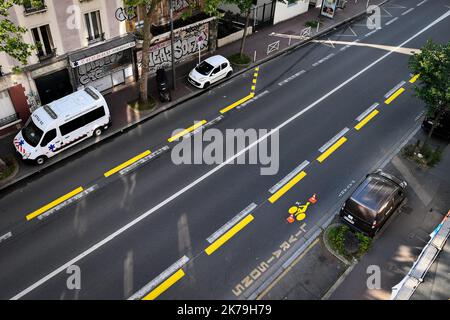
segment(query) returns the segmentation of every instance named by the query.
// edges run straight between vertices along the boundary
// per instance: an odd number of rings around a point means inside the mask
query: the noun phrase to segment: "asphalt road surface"
[[[298,237],[335,213],[330,209],[340,204],[361,179],[397,147],[399,142],[419,127],[424,106],[413,94],[407,54],[392,51],[397,47],[418,49],[429,39],[442,43],[450,41],[450,1],[390,1],[382,11],[382,28],[375,31],[367,29],[365,19],[338,31],[322,39],[383,45],[387,47],[333,45],[329,43],[313,43],[261,65],[258,71],[248,72],[120,136],[82,152],[45,170],[40,174],[0,194],[0,235],[16,229],[11,239],[0,242],[0,299],[128,299],[144,288],[138,298],[151,293],[159,299],[235,299],[248,297],[259,277],[275,272],[275,262],[291,248]],[[210,126],[223,132],[227,129],[279,129],[279,169],[275,175],[260,175],[261,165],[227,164],[175,165],[171,158],[171,150],[178,142],[168,142],[175,129],[191,127],[195,121],[216,119],[225,107],[248,95],[255,77],[258,73],[254,99],[225,113],[222,119]],[[86,190],[95,185],[95,190],[72,202],[27,221],[26,216],[80,186]],[[147,150],[158,151],[167,146],[168,150],[125,174],[117,173],[105,178],[105,172]],[[297,201],[305,202],[315,192],[320,200],[308,209],[305,220],[287,224],[288,209]],[[210,237],[251,204],[254,204],[229,231],[236,233],[220,246],[210,247]],[[269,190],[303,163],[308,163],[303,169],[305,176],[295,172],[297,183],[280,184],[285,192],[275,202]],[[81,290],[70,290],[66,284],[73,282],[71,265],[76,265],[81,272]],[[330,141],[341,131],[345,139]],[[259,140],[275,141],[272,134]],[[401,94],[396,90],[400,87],[406,89]],[[249,151],[249,147],[232,153]],[[337,148],[336,141],[343,143]]]

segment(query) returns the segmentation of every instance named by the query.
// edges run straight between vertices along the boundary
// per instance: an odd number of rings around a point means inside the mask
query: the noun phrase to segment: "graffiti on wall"
[[[131,55],[131,50],[124,50],[110,55],[94,61],[81,65],[77,67],[77,75],[79,84],[86,85],[91,82],[98,80],[110,74],[116,70],[125,67],[132,62]]]
[[[174,56],[175,62],[179,62],[185,60],[191,56],[197,54],[199,49],[197,40],[201,37],[203,40],[200,45],[200,50],[202,51],[208,49],[209,32],[208,23],[207,23],[192,27],[191,27],[176,34],[174,41]],[[170,67],[172,58],[170,37],[152,45],[150,49],[150,59],[149,64],[150,70],[150,74],[155,73],[157,69]],[[140,69],[142,58],[142,52],[138,52],[137,58],[139,69]]]

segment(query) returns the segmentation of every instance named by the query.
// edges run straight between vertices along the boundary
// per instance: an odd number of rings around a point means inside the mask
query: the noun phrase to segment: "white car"
[[[211,84],[231,75],[233,70],[228,60],[224,57],[220,55],[216,55],[206,59],[198,65],[189,73],[188,80],[193,86],[200,88],[207,88]]]

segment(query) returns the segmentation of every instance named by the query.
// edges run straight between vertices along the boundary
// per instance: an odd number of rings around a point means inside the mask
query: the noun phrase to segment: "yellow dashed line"
[[[419,77],[421,75],[419,74],[415,75],[408,81],[411,83],[415,83]]]
[[[250,214],[249,214],[237,224],[209,246],[205,250],[205,252],[209,255],[210,255],[214,252],[231,238],[241,230],[253,220],[255,218]]]
[[[26,216],[26,220],[28,221],[36,217],[49,210],[67,200],[83,191],[83,187],[78,187],[78,188],[62,196],[48,204],[35,211],[31,213]]]
[[[378,110],[374,110],[362,120],[354,127],[357,130],[359,130],[367,124],[370,120],[376,116],[379,112]]]
[[[280,189],[275,193],[268,199],[272,204],[274,203],[282,196],[288,191],[296,184],[300,181],[307,175],[305,171],[303,171],[298,174]]]
[[[151,153],[151,151],[150,150],[146,150],[146,151],[136,156],[125,162],[110,170],[105,173],[104,174],[105,177],[108,177],[116,173],[134,163],[143,158]]]
[[[223,114],[238,106],[243,103],[249,100],[254,97],[254,93],[250,93],[249,95],[239,100],[227,107],[221,110],[220,111],[221,114]]]
[[[344,137],[342,137],[334,144],[328,149],[320,156],[316,159],[321,163],[327,158],[341,146],[348,140]]]
[[[176,141],[176,140],[185,135],[189,133],[202,126],[206,123],[206,120],[201,120],[203,121],[198,122],[192,126],[171,137],[167,140],[170,142]]]
[[[257,83],[257,79],[253,79],[252,83],[255,84]]]
[[[184,270],[180,269],[148,294],[141,300],[153,300],[163,293],[179,280],[183,277],[185,276]]]
[[[403,87],[399,89],[386,100],[385,99],[385,104],[389,104],[393,101],[401,94],[406,90]]]

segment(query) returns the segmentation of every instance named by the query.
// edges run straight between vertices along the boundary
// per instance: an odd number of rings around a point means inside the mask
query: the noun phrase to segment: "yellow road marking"
[[[288,191],[296,184],[300,181],[307,175],[305,171],[303,171],[298,174],[280,189],[275,193],[268,199],[272,204],[275,202]]]
[[[206,120],[201,120],[203,121],[198,122],[192,126],[171,137],[167,140],[170,142],[172,142],[187,134],[188,133],[193,131],[206,123]]]
[[[394,100],[401,94],[406,90],[403,87],[399,89],[386,100],[385,99],[385,104],[389,104]]]
[[[153,300],[155,299],[169,288],[175,283],[183,277],[185,276],[184,270],[180,269],[148,294],[141,300]]]
[[[249,214],[237,224],[209,246],[205,250],[205,252],[209,255],[210,255],[214,252],[231,238],[241,230],[255,218],[250,214]]]
[[[253,76],[256,78],[258,77],[258,73],[256,71],[256,74],[255,72]]]
[[[252,92],[253,91],[257,88],[253,85],[252,87],[251,87]]]
[[[82,187],[78,187],[78,188],[62,196],[46,205],[35,211],[31,213],[26,216],[26,220],[28,221],[36,217],[49,210],[65,201],[74,196],[82,192],[83,188]]]
[[[108,177],[116,173],[134,163],[143,158],[151,153],[151,151],[150,150],[146,150],[146,151],[132,158],[127,161],[108,171],[103,174],[105,175],[103,176]]]
[[[221,110],[220,111],[221,114],[223,114],[238,106],[243,103],[249,100],[254,97],[254,93],[250,93],[249,95],[239,100],[227,107]]]
[[[253,81],[253,84],[256,84],[257,80],[258,79],[253,79],[252,83]]]
[[[318,238],[312,242],[305,251],[301,253],[299,257],[295,259],[293,263],[281,273],[279,277],[277,277],[275,281],[270,284],[269,287],[264,290],[256,299],[256,300],[260,300],[283,278],[310,250],[311,249],[319,242],[320,238]]]
[[[357,130],[359,130],[367,124],[370,120],[376,116],[379,112],[378,110],[374,110],[362,120],[354,127]]]
[[[321,163],[327,158],[335,151],[347,141],[348,140],[344,137],[342,137],[334,144],[321,155],[316,159]]]
[[[411,83],[415,83],[419,77],[420,75],[421,74],[417,74],[413,76],[409,81]]]
[[[255,71],[259,71],[259,67],[257,67],[256,66]]]

